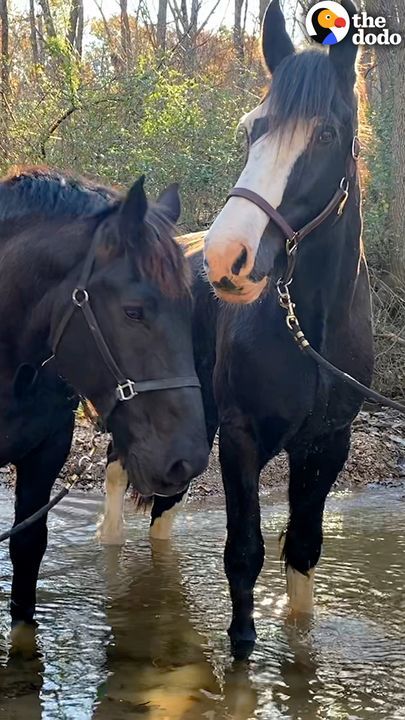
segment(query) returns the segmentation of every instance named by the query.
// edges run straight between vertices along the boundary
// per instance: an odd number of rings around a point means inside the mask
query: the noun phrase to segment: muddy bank
[[[344,470],[339,477],[338,482],[339,487],[349,487],[363,486],[374,483],[388,486],[405,482],[405,420],[398,414],[386,411],[374,413],[362,412],[355,422],[354,427],[351,454]],[[82,418],[78,420],[71,454],[61,474],[60,480],[64,481],[75,472],[80,458],[89,455],[93,441],[93,430],[87,420]],[[218,495],[223,492],[218,457],[217,443],[215,443],[209,467],[205,474],[194,481],[191,494],[196,498]],[[108,441],[108,436],[98,435],[95,440],[96,448],[91,469],[86,473],[80,481],[79,487],[91,490],[102,488],[104,480],[105,458]],[[262,473],[262,484],[263,490],[282,486],[287,482],[288,466],[287,457],[283,454],[273,460]],[[0,483],[11,484],[15,481],[12,467],[0,469]]]

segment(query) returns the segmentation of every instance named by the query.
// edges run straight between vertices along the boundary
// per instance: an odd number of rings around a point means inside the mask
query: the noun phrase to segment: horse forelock
[[[277,131],[279,136],[293,133],[298,125],[318,120],[334,127],[338,133],[342,128],[342,119],[347,117],[347,112],[353,111],[353,117],[355,112],[355,107],[351,108],[347,106],[340,90],[337,75],[327,53],[317,50],[308,50],[291,55],[284,59],[274,74],[269,90],[263,102],[266,102],[270,131]]]
[[[142,242],[135,244],[134,256],[137,270],[141,277],[156,284],[164,295],[171,298],[176,298],[186,295],[190,292],[191,275],[188,262],[180,245],[175,239],[175,228],[158,205],[149,203],[145,224],[145,232]]]

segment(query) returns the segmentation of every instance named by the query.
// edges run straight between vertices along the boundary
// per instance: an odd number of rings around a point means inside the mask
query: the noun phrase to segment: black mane
[[[96,217],[100,219],[116,212],[124,196],[117,189],[97,184],[89,179],[45,167],[34,166],[14,169],[4,179],[0,180],[0,223],[6,220],[29,221],[31,217],[43,219],[58,218],[75,219]],[[146,216],[143,241],[135,244],[130,253],[138,272],[141,276],[155,281],[164,293],[169,296],[178,296],[189,290],[189,274],[182,250],[174,239],[175,229],[158,204],[149,202]]]
[[[294,130],[299,122],[318,118],[332,125],[339,130],[344,102],[339,89],[336,72],[326,52],[310,50],[288,56],[283,60],[274,74],[269,94],[269,115],[271,130],[276,130],[282,133]]]
[[[87,179],[44,167],[24,167],[20,169],[13,169],[0,183],[0,220],[38,215],[49,217],[68,217],[91,216],[114,204],[119,198],[119,194],[115,189],[96,184]]]

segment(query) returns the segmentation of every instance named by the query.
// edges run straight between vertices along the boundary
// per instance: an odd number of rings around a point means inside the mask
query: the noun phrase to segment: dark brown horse
[[[69,453],[79,393],[92,401],[113,437],[115,449],[135,488],[143,494],[157,493],[168,496],[179,493],[205,467],[208,454],[201,397],[194,369],[191,335],[191,301],[188,275],[181,249],[174,240],[172,226],[180,213],[177,186],[170,186],[155,206],[148,203],[141,178],[123,199],[112,190],[45,169],[25,169],[0,181],[0,464],[14,463],[17,470],[15,523],[20,523],[48,502],[51,488]],[[33,622],[37,576],[47,541],[46,517],[11,538],[10,550],[14,569],[11,606],[12,622]]]

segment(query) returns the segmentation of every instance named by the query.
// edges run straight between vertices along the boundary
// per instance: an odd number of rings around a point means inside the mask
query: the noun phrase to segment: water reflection
[[[129,550],[123,552],[107,549],[106,556],[109,602],[107,616],[113,638],[107,650],[108,664],[108,678],[99,691],[100,700],[94,714],[95,720],[118,720],[140,716],[155,720],[186,720],[190,718],[217,718],[221,704],[229,705],[230,716],[236,720],[249,720],[256,707],[256,694],[250,686],[246,668],[228,671],[222,690],[204,649],[204,640],[196,630],[190,618],[187,594],[181,574],[179,554],[172,545],[156,541],[151,544],[151,555],[140,568],[138,558]],[[117,565],[121,565],[121,576],[117,579]]]
[[[181,517],[171,546],[147,541],[147,520],[129,517],[129,543],[120,551],[99,548],[94,542],[95,520],[101,505],[99,498],[78,495],[68,499],[52,516],[49,547],[39,586],[39,625],[34,644],[24,657],[10,654],[7,608],[12,574],[6,547],[0,544],[0,720],[121,720],[140,718],[151,720],[359,720],[403,720],[405,716],[405,645],[404,641],[405,507],[398,492],[377,491],[360,495],[338,493],[329,501],[325,525],[325,551],[316,582],[317,611],[314,620],[302,627],[286,619],[284,579],[278,556],[277,537],[285,521],[285,504],[264,503],[263,523],[267,552],[266,564],[257,587],[256,611],[259,642],[250,664],[242,667],[231,663],[226,632],[230,609],[222,558],[225,520],[222,508],[189,510]],[[0,529],[6,528],[11,515],[12,497],[0,491]]]

